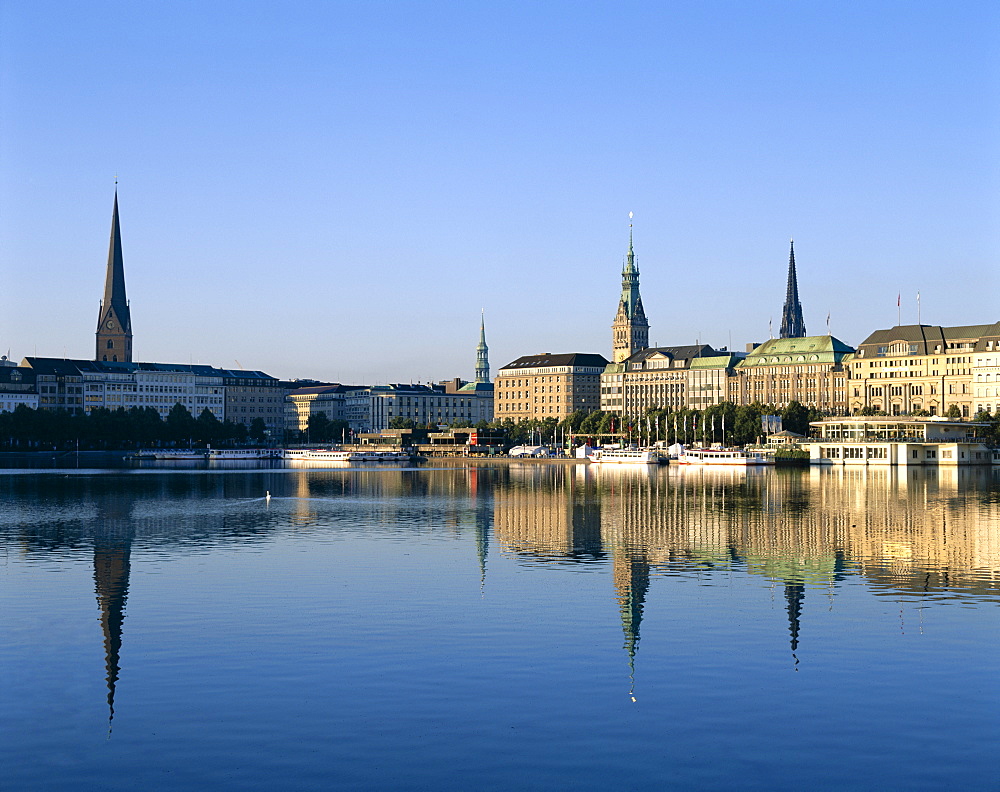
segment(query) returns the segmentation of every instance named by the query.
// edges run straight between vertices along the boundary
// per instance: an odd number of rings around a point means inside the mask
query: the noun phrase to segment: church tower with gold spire
[[[100,308],[96,336],[96,353],[95,360],[111,362],[132,362],[132,331],[129,306],[126,295],[119,218],[117,188],[115,194],[104,295]]]
[[[649,326],[645,316],[639,291],[639,273],[633,249],[632,226],[630,221],[629,230],[629,247],[622,273],[622,291],[618,309],[612,328],[613,334],[613,362],[617,363],[623,361],[639,350],[648,348]]]

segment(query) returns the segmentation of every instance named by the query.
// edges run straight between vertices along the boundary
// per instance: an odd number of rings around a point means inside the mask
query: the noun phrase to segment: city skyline
[[[2,147],[0,353],[89,359],[106,266],[114,176],[120,174],[122,248],[135,334],[135,359],[263,370],[276,376],[370,383],[474,378],[477,325],[484,307],[494,367],[533,352],[608,354],[631,210],[651,346],[702,343],[739,350],[779,333],[790,237],[795,237],[798,286],[807,328],[833,334],[855,347],[874,329],[901,323],[916,323],[918,291],[924,324],[959,325],[997,321],[996,266],[1000,245],[997,161],[1000,120],[1000,11],[985,3],[939,10],[886,3],[859,9],[769,3],[751,10],[723,2],[685,9],[546,6],[487,10],[435,4],[379,12],[343,4],[307,5],[294,18],[265,7],[254,17],[180,3],[173,11],[43,4],[4,9],[1,104],[6,130]]]

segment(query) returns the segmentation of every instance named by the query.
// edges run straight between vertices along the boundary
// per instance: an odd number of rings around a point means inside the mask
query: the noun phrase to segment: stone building
[[[996,325],[980,325],[948,327],[925,325],[906,325],[873,332],[859,347],[851,363],[850,411],[856,413],[866,408],[883,411],[891,415],[902,415],[925,410],[931,415],[945,415],[954,404],[963,418],[974,415],[973,369],[976,357],[981,354],[988,360],[987,343],[983,343],[983,353],[978,353],[979,342],[984,339],[988,342]]]
[[[552,418],[561,420],[576,411],[589,412],[599,409],[601,404],[600,392],[601,375],[608,365],[608,360],[599,354],[577,353],[556,354],[543,353],[523,356],[501,368],[495,380],[495,418],[499,420],[508,419],[514,420]]]
[[[394,418],[413,421],[418,426],[436,425],[475,424],[484,419],[489,399],[480,397],[476,391],[463,389],[466,383],[460,379],[431,385],[419,384],[388,384],[355,389],[344,395],[345,418],[354,432],[379,432],[389,428]]]
[[[36,380],[34,372],[30,369],[4,365],[0,365],[0,412],[13,412],[20,404],[32,409],[37,409],[39,397],[36,386]]]
[[[974,396],[973,407],[974,414],[982,411],[995,415],[1000,414],[1000,321],[990,327],[978,341],[974,350],[973,357]]]
[[[310,416],[323,413],[329,421],[349,421],[348,396],[367,389],[362,386],[348,386],[340,384],[315,384],[306,387],[294,388],[285,391],[284,408],[284,429],[294,432],[307,432]]]
[[[624,360],[610,364],[601,376],[601,410],[629,416],[640,416],[650,409],[679,409],[686,408],[703,409],[726,400],[729,395],[729,380],[734,374],[734,368],[741,356],[724,350],[716,350],[707,345],[689,345],[685,346],[646,348],[637,352]]]
[[[223,370],[223,383],[225,387],[225,417],[232,422],[249,427],[256,418],[262,420],[271,438],[280,441],[285,425],[285,396],[290,390],[285,384],[261,371]]]
[[[735,366],[735,375],[730,382],[728,400],[738,405],[747,405],[755,402],[783,407],[793,400],[831,415],[845,415],[848,409],[847,359],[855,350],[832,336],[824,335],[798,338],[771,339],[757,347]]]
[[[203,365],[111,362],[27,357],[21,366],[30,368],[36,378],[40,409],[54,410],[62,409],[72,413],[88,413],[97,408],[111,409],[153,406],[164,420],[176,404],[181,404],[196,418],[207,408],[220,421],[225,419],[224,371]]]

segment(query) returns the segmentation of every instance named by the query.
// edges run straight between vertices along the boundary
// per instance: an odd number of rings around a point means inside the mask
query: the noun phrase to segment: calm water
[[[0,471],[0,787],[6,789],[499,789],[1000,789],[996,762],[1000,730],[1000,471],[775,471],[621,470],[517,463],[415,470]]]

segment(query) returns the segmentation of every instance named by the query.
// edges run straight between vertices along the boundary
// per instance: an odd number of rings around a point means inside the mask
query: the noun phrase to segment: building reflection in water
[[[705,468],[631,469],[624,467],[512,465],[507,483],[496,494],[496,536],[504,551],[534,562],[583,562],[609,556],[630,671],[633,675],[647,591],[658,576],[695,573],[708,576],[737,567],[782,587],[792,661],[798,666],[807,591],[822,587],[832,596],[847,575],[862,575],[877,594],[988,598],[1000,601],[1000,512],[995,493],[995,471],[886,468],[783,470],[721,470]]]
[[[94,532],[94,579],[104,641],[109,731],[114,717],[115,691],[121,668],[122,636],[129,582],[131,548],[135,535],[135,526],[132,516],[132,501],[115,493],[107,493],[97,499],[97,514]]]
[[[808,608],[811,592],[827,591],[832,605],[844,579],[861,576],[874,594],[909,601],[944,598],[1000,602],[1000,470],[958,469],[849,468],[751,471],[513,463],[428,470],[298,471],[277,478],[262,476],[141,476],[123,484],[120,480],[13,477],[2,485],[5,502],[51,509],[52,517],[20,521],[15,533],[26,552],[92,549],[94,583],[103,641],[109,729],[122,673],[123,634],[134,544],[190,546],[207,543],[271,541],[275,530],[329,529],[358,516],[342,508],[363,506],[364,525],[380,524],[396,530],[440,530],[456,537],[473,533],[480,589],[485,591],[491,543],[518,562],[541,568],[550,563],[611,565],[608,605],[618,610],[632,693],[647,596],[659,578],[696,575],[702,582],[737,569],[783,591],[788,646],[796,666],[808,641]],[[260,498],[266,489],[278,498],[267,508]],[[89,508],[89,517],[67,523],[64,514],[82,515]]]

